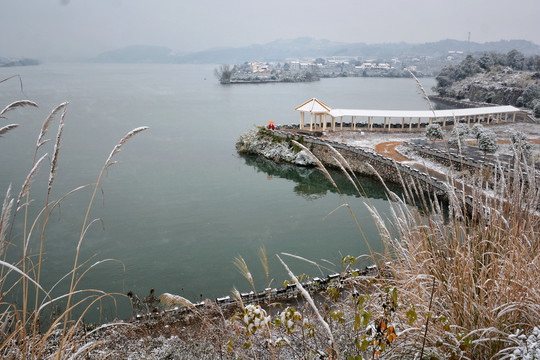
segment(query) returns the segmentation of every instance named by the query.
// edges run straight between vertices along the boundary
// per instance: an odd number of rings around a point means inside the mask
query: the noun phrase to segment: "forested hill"
[[[486,53],[476,56],[469,55],[458,65],[444,67],[436,78],[437,83],[434,89],[439,95],[459,99],[468,99],[472,101],[505,105],[511,105],[532,109],[536,117],[540,119],[540,55],[527,56],[516,50],[512,50],[505,54],[497,53]]]

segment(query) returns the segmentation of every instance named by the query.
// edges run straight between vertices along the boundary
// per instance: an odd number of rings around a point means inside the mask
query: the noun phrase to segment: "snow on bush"
[[[449,144],[452,146],[461,146],[461,145],[466,137],[470,135],[470,129],[466,124],[460,123],[455,125],[451,133]]]
[[[426,129],[425,136],[430,140],[439,140],[443,139],[443,134],[441,126],[438,124],[431,124],[426,127]]]
[[[532,154],[532,150],[533,146],[527,141],[527,137],[521,132],[516,132],[512,135],[511,142],[511,148],[515,155],[521,158],[529,159]]]
[[[510,339],[517,344],[515,347],[511,347],[507,349],[513,352],[502,359],[519,360],[517,359],[530,360],[540,360],[540,327],[535,327],[531,333],[527,336],[519,330],[514,334],[509,336]]]
[[[478,133],[478,145],[479,149],[485,153],[494,153],[497,151],[498,147],[495,135],[493,131],[488,130],[484,130]]]
[[[485,129],[483,125],[478,123],[476,124],[474,124],[471,130],[471,135],[477,139],[478,139],[481,133],[485,131]]]

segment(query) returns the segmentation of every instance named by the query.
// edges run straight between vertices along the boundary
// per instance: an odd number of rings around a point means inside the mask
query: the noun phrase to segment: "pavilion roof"
[[[329,113],[332,109],[327,105],[315,98],[312,98],[312,99],[301,105],[296,108],[295,110],[303,112],[318,113]]]

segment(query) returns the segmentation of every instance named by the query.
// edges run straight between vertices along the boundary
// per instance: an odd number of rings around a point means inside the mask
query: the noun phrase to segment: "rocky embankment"
[[[304,166],[313,165],[314,163],[309,154],[305,151],[294,145],[290,139],[283,138],[273,135],[272,131],[265,129],[261,127],[257,127],[241,135],[237,141],[236,148],[239,153],[255,155],[279,162],[286,162]]]

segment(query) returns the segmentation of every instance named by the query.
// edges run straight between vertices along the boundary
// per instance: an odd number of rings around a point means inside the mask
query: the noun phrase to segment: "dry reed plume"
[[[40,285],[41,267],[46,244],[45,230],[52,211],[68,196],[89,186],[85,184],[69,192],[57,200],[50,200],[52,186],[56,176],[61,150],[61,141],[68,102],[57,106],[44,121],[37,139],[33,163],[16,199],[12,197],[10,185],[2,204],[2,211],[0,215],[0,254],[4,258],[0,262],[0,289],[2,296],[0,307],[0,354],[2,358],[49,359],[80,358],[102,344],[102,340],[85,341],[80,332],[86,314],[106,299],[111,299],[114,304],[118,294],[110,294],[97,289],[78,289],[78,284],[84,276],[96,266],[114,260],[106,259],[88,266],[87,261],[80,263],[78,258],[81,244],[89,225],[97,220],[89,221],[89,214],[95,194],[105,170],[113,164],[113,159],[129,139],[147,128],[143,127],[135,129],[122,138],[109,155],[94,187],[94,192],[89,205],[78,242],[73,269],[63,277],[50,289],[45,289]],[[34,219],[30,219],[28,213],[32,183],[48,155],[40,155],[41,150],[50,140],[45,138],[50,125],[59,115],[60,120],[52,154],[45,203]],[[20,241],[22,250],[21,259],[13,263],[6,261],[6,255],[9,245]],[[26,100],[13,102],[0,112],[0,118],[10,111],[27,106],[37,107],[36,103]],[[23,237],[13,236],[12,231],[17,215],[24,208]],[[52,298],[50,294],[58,284],[71,277],[71,281],[68,293]],[[56,317],[47,318],[43,310],[50,309],[56,304],[60,304],[66,299],[64,310]],[[38,236],[39,253],[30,255],[29,249],[37,229],[41,230]],[[13,124],[0,128],[1,136],[19,125]],[[103,327],[115,326],[119,324],[110,324]],[[13,297],[13,302],[6,300]]]

